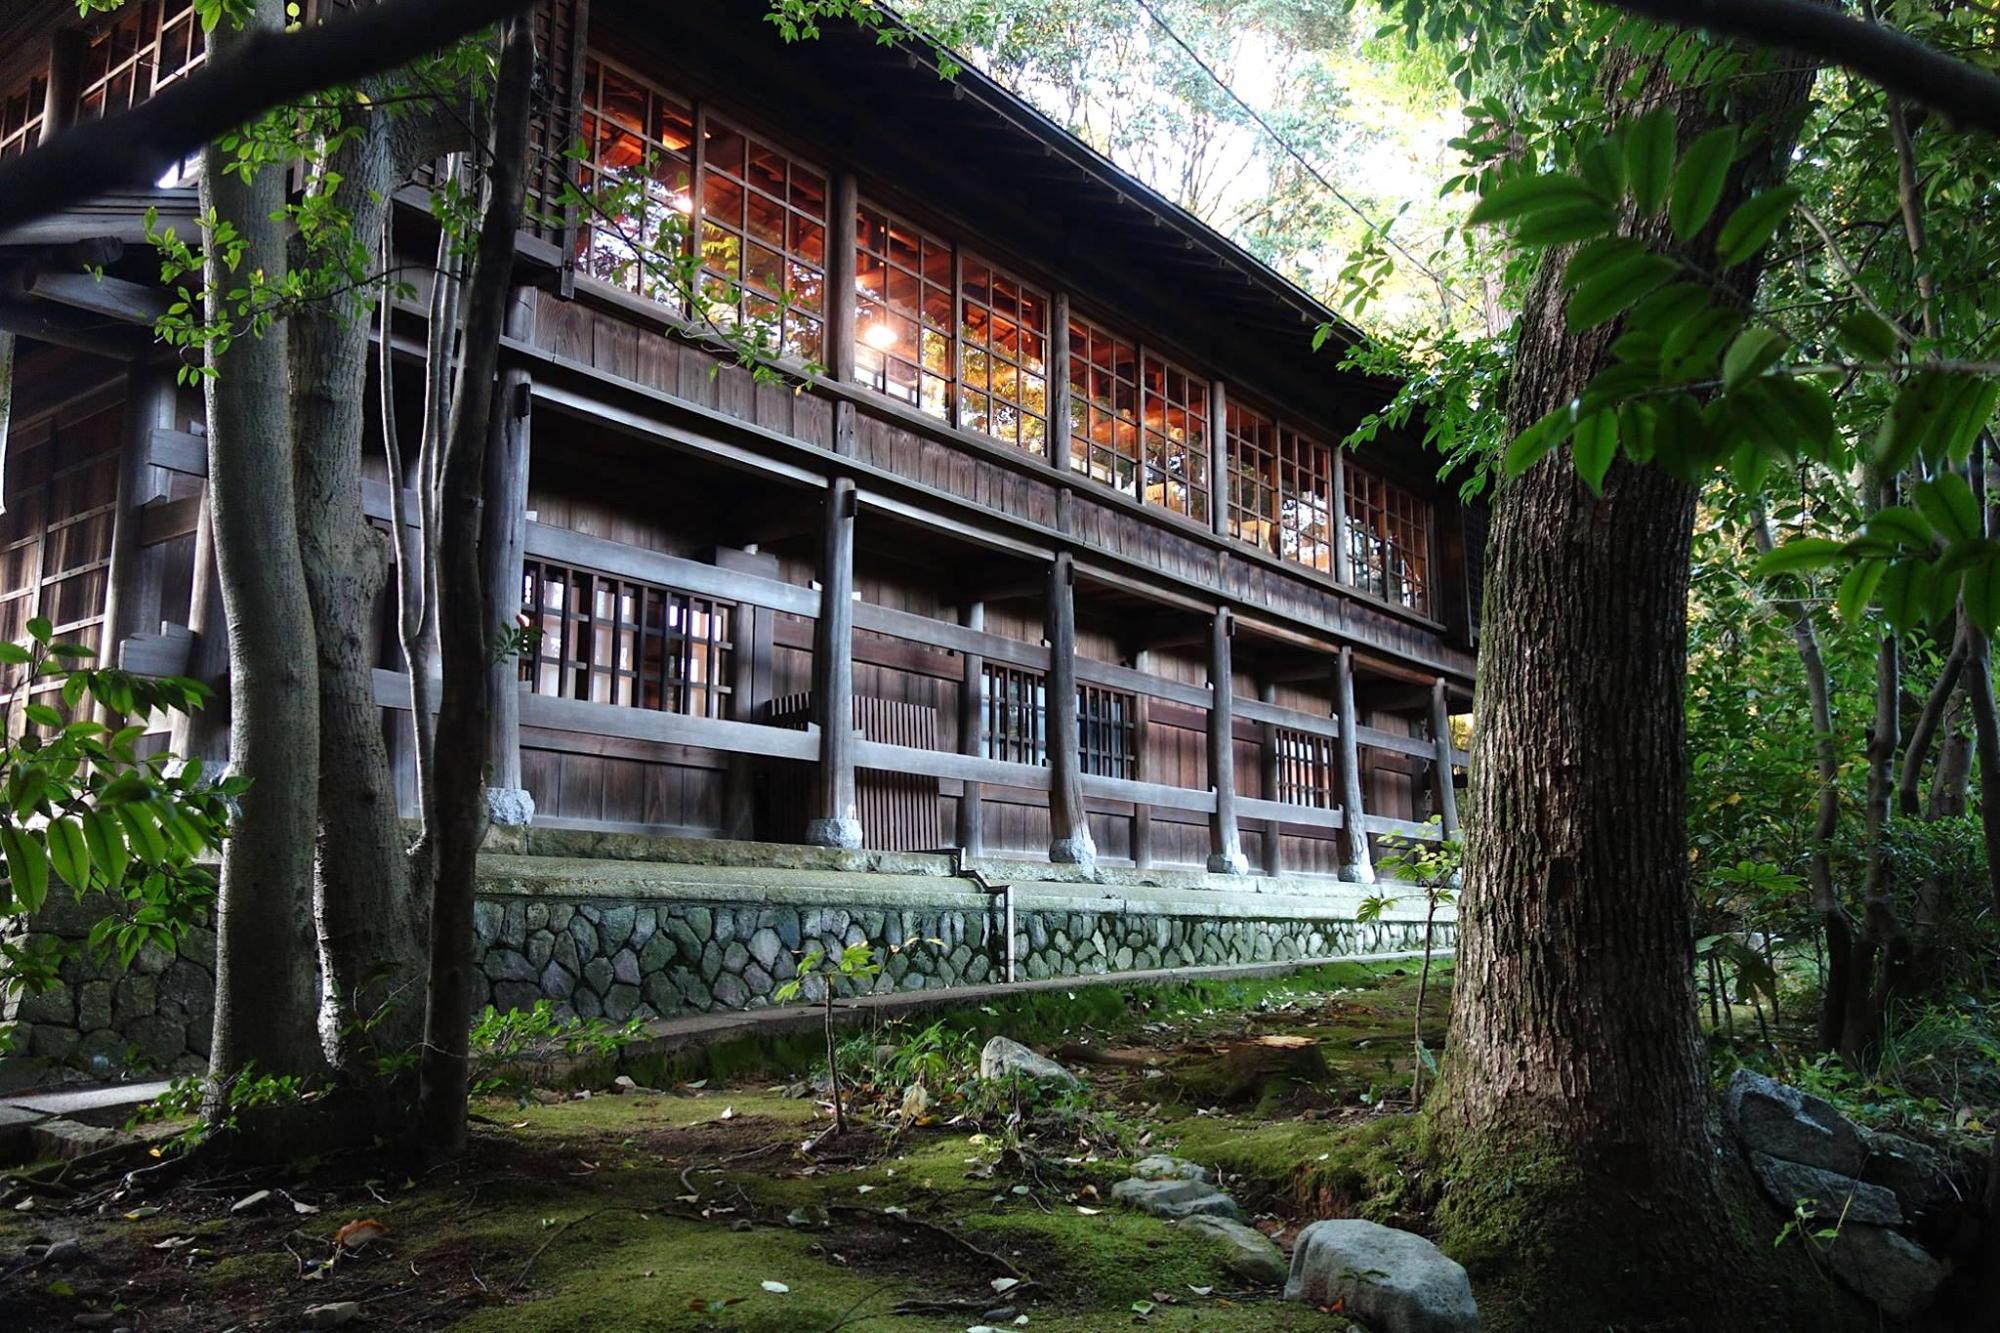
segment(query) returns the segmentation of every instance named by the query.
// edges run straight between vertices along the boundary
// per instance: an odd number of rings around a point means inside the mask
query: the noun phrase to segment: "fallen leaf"
[[[1021,1280],[1011,1277],[1003,1277],[991,1280],[990,1287],[997,1293],[1004,1293],[1019,1285]]]
[[[1081,1205],[1077,1205],[1076,1210],[1080,1215],[1089,1216],[1101,1215],[1102,1210]]]
[[[790,1290],[789,1286],[783,1283],[771,1280],[765,1280],[760,1283],[763,1290],[775,1294],[787,1294]]]
[[[134,1221],[157,1215],[163,1210],[158,1206],[152,1205],[146,1205],[134,1209],[123,1214],[124,1218],[129,1221]]]
[[[230,1209],[231,1213],[238,1214],[248,1212],[261,1206],[271,1198],[272,1190],[264,1189],[253,1192],[232,1204]]]
[[[324,1328],[335,1327],[349,1323],[359,1316],[360,1308],[358,1301],[343,1301],[308,1307],[304,1312],[305,1326],[309,1328]]]
[[[335,1234],[334,1243],[340,1249],[358,1250],[389,1234],[387,1226],[374,1218],[354,1220],[342,1226]]]
[[[1190,1284],[1188,1289],[1198,1296],[1206,1297],[1212,1294],[1215,1289],[1211,1286],[1198,1286]]]
[[[717,1118],[725,1121],[735,1118],[737,1114],[732,1105],[727,1107]]]

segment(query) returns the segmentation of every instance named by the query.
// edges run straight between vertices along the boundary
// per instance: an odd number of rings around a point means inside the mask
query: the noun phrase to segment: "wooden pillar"
[[[1337,582],[1351,586],[1355,583],[1347,531],[1347,523],[1345,449],[1334,449],[1333,494],[1332,498],[1334,550],[1334,574]]]
[[[1046,746],[1050,772],[1050,861],[1093,869],[1097,852],[1088,825],[1081,783],[1075,662],[1074,569],[1071,553],[1058,553],[1050,565],[1045,608],[1046,630],[1050,661],[1046,677]]]
[[[1452,746],[1449,722],[1450,715],[1444,678],[1438,677],[1433,681],[1431,707],[1431,729],[1434,751],[1433,778],[1436,785],[1437,809],[1440,816],[1443,834],[1446,839],[1456,838],[1459,830],[1459,820],[1453,776]]]
[[[851,477],[835,477],[829,481],[820,569],[820,605],[814,633],[812,716],[819,729],[819,760],[812,815],[805,831],[805,841],[811,845],[849,849],[861,848],[864,834],[858,814],[854,760],[853,645],[853,562],[857,500],[855,484]]]
[[[1134,709],[1135,778],[1142,782],[1152,782],[1150,695],[1140,693],[1135,696]],[[1153,848],[1152,807],[1144,802],[1136,802],[1132,838],[1134,866],[1139,869],[1150,869],[1154,863]],[[1135,661],[1135,667],[1144,671],[1143,651]]]
[[[83,32],[73,27],[66,27],[55,32],[52,44],[40,141],[45,143],[59,131],[69,128],[75,119],[84,37]]]
[[[981,653],[963,652],[958,715],[960,754],[974,756],[981,754],[984,722],[984,659]],[[965,858],[984,856],[983,829],[983,783],[968,779],[963,782],[957,810],[956,841]],[[972,600],[961,607],[961,623],[968,629],[984,631],[984,601]]]
[[[1052,298],[1050,318],[1049,360],[1046,368],[1048,389],[1047,400],[1049,413],[1047,451],[1048,460],[1055,471],[1067,475],[1072,469],[1070,350],[1070,300],[1067,291],[1057,291]]]
[[[1227,389],[1223,380],[1211,381],[1208,432],[1209,463],[1208,480],[1212,529],[1217,536],[1226,536],[1229,529],[1229,516],[1227,498],[1227,433],[1226,429]]]
[[[1279,800],[1279,772],[1278,729],[1274,723],[1260,723],[1260,786],[1263,799],[1273,801]],[[1265,822],[1263,841],[1263,873],[1274,877],[1282,874],[1282,824],[1273,818]],[[1267,704],[1276,704],[1276,685],[1266,681],[1260,685],[1259,700]]]
[[[14,333],[0,330],[0,513],[5,513],[5,491],[6,459],[9,437],[12,405],[16,340]]]
[[[826,359],[830,378],[843,384],[856,380],[858,184],[854,173],[843,171],[833,177],[826,277],[827,290]],[[834,403],[834,444],[836,453],[851,456],[856,452],[856,412],[853,402],[841,397]]]
[[[513,628],[522,603],[532,428],[532,379],[526,368],[510,367],[501,372],[486,462],[482,515],[481,552],[489,634]],[[524,788],[520,750],[520,663],[511,653],[490,667],[488,806],[494,822],[514,827],[530,824],[535,808],[533,796]],[[506,333],[525,340],[532,335],[535,296],[528,288],[515,293],[506,318]],[[400,487],[394,501],[401,503]]]
[[[227,626],[216,561],[209,495],[205,487],[199,503],[190,600],[189,624],[192,634],[187,675],[208,687],[214,694],[205,707],[191,713],[174,715],[169,742],[170,752],[183,758],[200,759],[210,772],[219,775],[229,758],[229,646]]]
[[[138,541],[142,506],[166,493],[163,471],[148,462],[153,431],[173,428],[178,394],[174,369],[169,364],[134,361],[127,373],[124,439],[122,445],[106,577],[106,595],[98,661],[105,666],[118,666],[123,643],[133,635],[158,631],[160,592],[157,565],[148,580]]]
[[[743,601],[734,607],[729,633],[731,647],[729,717],[738,722],[762,723],[771,693],[775,611]],[[756,778],[763,764],[759,757],[732,751],[726,761],[722,814],[722,836],[737,841],[753,840],[757,837]],[[714,561],[718,568],[734,570],[781,582],[779,559],[752,547],[716,549]]]
[[[1353,654],[1351,648],[1341,647],[1337,662],[1336,689],[1339,729],[1339,749],[1345,855],[1341,875],[1344,880],[1367,884],[1376,882],[1363,819],[1365,815],[1359,757],[1358,730],[1353,679]]]
[[[1215,797],[1215,809],[1211,819],[1211,844],[1206,866],[1210,873],[1239,875],[1247,873],[1248,863],[1242,849],[1236,811],[1233,745],[1233,687],[1231,657],[1232,616],[1228,608],[1218,608],[1212,619],[1209,640],[1209,672],[1211,695],[1208,724],[1207,758],[1210,781]]]

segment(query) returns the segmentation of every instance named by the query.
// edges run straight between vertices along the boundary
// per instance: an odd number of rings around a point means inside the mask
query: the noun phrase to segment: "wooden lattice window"
[[[22,641],[29,620],[39,616],[49,620],[56,639],[82,645],[109,657],[102,636],[116,498],[122,412],[105,409],[71,422],[58,417],[16,427],[7,448],[5,514],[0,516],[0,640]],[[4,678],[14,680],[19,669],[8,668]]]
[[[1431,505],[1409,489],[1349,465],[1345,471],[1345,487],[1349,576],[1354,585],[1383,599],[1425,613],[1430,609],[1429,563],[1430,559]]]
[[[1148,350],[1143,354],[1141,379],[1143,436],[1142,502],[1171,510],[1203,523],[1208,520],[1209,384]]]
[[[82,53],[76,107],[77,117],[83,120],[107,117],[141,103],[200,66],[206,56],[206,34],[191,0],[130,0],[92,37]],[[157,183],[164,188],[190,182],[200,160],[197,154],[169,169]]]
[[[692,106],[613,63],[594,58],[587,61],[582,99],[582,159],[578,187],[596,206],[583,207],[577,234],[577,260],[584,273],[647,297],[676,305],[683,304],[666,276],[687,236],[694,206],[691,152],[695,135]]]
[[[1137,770],[1136,737],[1136,697],[1131,693],[1089,684],[1078,686],[1079,754],[1081,772],[1092,775],[1126,779],[1135,777]]]
[[[1047,761],[1047,694],[1045,678],[1041,672],[988,662],[984,666],[982,681],[982,713],[981,754],[988,758],[1029,765],[1044,765]]]
[[[1084,320],[1070,320],[1071,468],[1136,498],[1139,490],[1140,425],[1139,356],[1137,347]]]
[[[14,90],[0,96],[0,160],[22,155],[38,144],[46,107],[47,83],[46,77],[34,76]]]
[[[724,325],[745,324],[765,332],[768,345],[785,356],[819,361],[825,353],[823,319],[826,253],[827,185],[824,173],[797,161],[770,144],[704,111],[699,209],[702,292],[708,318]]]
[[[1334,474],[1332,450],[1240,404],[1231,403],[1227,409],[1225,432],[1228,444],[1229,520],[1232,535],[1324,573],[1335,573]]]
[[[524,566],[523,602],[539,635],[531,658],[523,657],[523,676],[536,693],[701,717],[728,716],[734,611],[732,604],[606,574],[532,560]]]
[[[1274,729],[1273,743],[1277,758],[1277,800],[1283,803],[1321,809],[1337,809],[1338,760],[1334,740],[1325,736],[1279,727]]]
[[[961,275],[958,425],[989,435],[1038,456],[1047,454],[1047,379],[1049,303],[1047,297],[985,262],[966,256]]]
[[[855,350],[857,374],[863,383],[939,419],[949,419],[953,406],[952,308],[953,254],[947,243],[871,205],[863,204],[857,213]]]

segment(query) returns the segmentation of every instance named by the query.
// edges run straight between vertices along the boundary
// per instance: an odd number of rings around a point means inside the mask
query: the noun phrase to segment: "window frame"
[[[45,69],[33,73],[11,90],[0,94],[0,161],[23,155],[40,144],[47,108],[48,73]]]
[[[1034,457],[1047,459],[1051,431],[1049,393],[1055,304],[1052,294],[1006,267],[960,245],[954,266],[954,335],[957,387],[952,424]],[[1032,367],[1026,355],[1007,355],[992,335],[996,319],[1006,316],[993,296],[1001,281],[1013,285],[1016,312],[1011,321],[1020,334],[1033,336],[1041,350]],[[1008,395],[996,387],[995,361],[1012,371],[1017,387],[1029,376],[1041,380],[1043,407],[1038,413],[1027,404],[1025,389]],[[985,311],[987,333],[976,345],[969,335],[968,307]],[[983,352],[987,362],[983,386],[972,385],[967,369],[968,355]],[[987,275],[986,299],[972,297],[967,270],[976,267]],[[984,400],[984,424],[965,424],[969,400],[974,396]],[[1023,316],[1030,297],[1040,305],[1040,327],[1029,328]],[[1010,437],[995,428],[1004,408],[1011,409],[1014,429]],[[1029,422],[1040,427],[1030,443]]]
[[[1401,610],[1431,619],[1435,592],[1436,507],[1432,500],[1408,485],[1371,470],[1349,464],[1344,467],[1342,482],[1342,551],[1346,585]],[[1405,557],[1400,569],[1391,573],[1387,556],[1399,552]],[[1371,545],[1384,557],[1378,568],[1370,559]],[[1401,590],[1391,588],[1392,576]]]
[[[854,382],[936,420],[956,425],[959,378],[959,341],[957,335],[960,263],[958,246],[898,212],[857,195],[855,249],[855,327],[848,332],[854,351]],[[917,330],[917,356],[904,356],[866,341],[864,324],[884,317],[912,325]],[[911,276],[917,287],[916,314],[911,315],[895,309],[891,279],[896,270]],[[863,292],[861,258],[864,253],[882,263],[884,282],[880,302]],[[887,239],[899,228],[911,234],[917,245],[915,267],[897,261]],[[892,361],[910,368],[915,378],[915,399],[889,386],[888,373]],[[943,341],[943,371],[928,366],[922,352],[931,336]],[[934,289],[944,299],[946,318],[942,325],[930,319],[925,302]],[[934,251],[943,256],[947,278],[941,283],[925,273],[925,260]],[[881,227],[885,245],[879,253],[868,248],[867,229],[871,214]],[[933,407],[926,385],[935,381],[939,391]],[[880,362],[872,375],[864,363],[872,357]]]
[[[1289,425],[1283,416],[1237,400],[1226,403],[1223,430],[1229,501],[1226,529],[1232,537],[1293,564],[1340,581],[1343,517],[1342,472],[1338,450],[1312,435]],[[1238,427],[1237,417],[1255,418],[1270,443]],[[1309,511],[1320,514],[1322,535],[1311,540],[1312,525],[1301,516]],[[1261,541],[1246,531],[1252,523],[1266,526]],[[1302,553],[1317,546],[1320,559],[1304,558]],[[1261,508],[1245,501],[1248,493],[1265,502]],[[1307,497],[1318,494],[1324,502],[1310,506]],[[1254,456],[1255,470],[1245,466],[1248,456]],[[1307,481],[1319,483],[1317,492]]]
[[[834,186],[833,174],[809,159],[796,154],[733,116],[717,112],[703,99],[693,99],[696,121],[695,189],[692,228],[698,264],[695,283],[710,308],[699,315],[703,322],[720,323],[733,304],[738,326],[752,318],[746,311],[756,301],[772,306],[767,317],[776,321],[774,350],[780,362],[825,363],[828,351],[830,310],[829,292]],[[712,216],[711,186],[717,176],[742,188],[742,202],[735,222],[721,223]],[[776,254],[783,293],[775,295],[749,279],[752,245]],[[785,178],[782,197],[752,178],[752,153],[760,147],[784,164]],[[760,198],[777,208],[784,236],[779,247],[751,230],[751,207]],[[710,228],[735,238],[740,247],[734,276],[708,262]],[[744,159],[739,172],[714,162],[713,143],[717,127],[741,138]],[[818,217],[793,202],[793,174],[803,171],[817,178],[820,202]],[[815,263],[795,248],[794,222],[818,228],[819,258]],[[817,277],[817,297],[810,303],[798,300],[793,284],[800,268]],[[816,331],[816,343],[795,341],[794,327],[803,324]],[[710,276],[726,285],[716,296],[705,296]]]
[[[532,650],[521,655],[520,677],[531,693],[684,716],[723,719],[732,716],[734,658],[740,613],[738,603],[594,569],[531,556],[522,560],[521,599],[537,638]],[[560,604],[550,604],[546,595],[559,576],[563,594]],[[609,591],[610,614],[599,611],[599,599]],[[600,642],[610,647],[608,660],[601,660]],[[694,632],[696,617],[701,617],[702,632]],[[652,608],[659,607],[657,624],[653,624]],[[575,605],[580,594],[586,602],[581,610]]]
[[[666,181],[657,181],[666,191],[665,208],[682,212],[686,220],[680,246],[681,258],[689,252],[699,212],[699,123],[695,99],[682,97],[623,62],[592,49],[585,54],[578,98],[578,137],[589,146],[589,157],[579,163],[579,188],[588,198],[606,172],[599,155],[605,140],[600,128],[609,118],[603,112],[602,92],[607,71],[635,85],[646,96],[647,124],[637,129],[616,120],[617,133],[635,137],[646,151],[659,150],[666,160],[683,164],[687,176],[683,192],[689,206],[684,210],[674,208],[672,187]],[[590,262],[592,236],[600,233],[619,235],[599,225],[595,210],[587,205],[580,209],[573,251],[580,275],[685,315],[688,309],[679,292],[661,291],[642,261],[635,258],[630,282],[596,271]],[[651,132],[659,122],[654,112],[659,104],[671,104],[685,111],[690,140],[686,150],[675,152]],[[650,223],[650,214],[641,225]]]

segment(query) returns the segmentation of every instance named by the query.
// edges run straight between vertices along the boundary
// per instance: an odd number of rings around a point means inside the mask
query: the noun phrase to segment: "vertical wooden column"
[[[526,368],[506,367],[500,374],[485,468],[480,558],[490,634],[512,627],[521,609],[530,475],[532,379]],[[531,823],[536,803],[524,786],[520,750],[520,667],[518,658],[510,654],[490,667],[489,749],[487,783],[489,812],[498,825],[523,826]],[[526,340],[533,336],[535,294],[526,288],[515,291],[506,316],[505,331],[509,337]],[[394,500],[401,504],[400,482]]]
[[[1211,382],[1208,433],[1209,465],[1207,482],[1209,490],[1212,531],[1218,536],[1226,536],[1230,527],[1227,497],[1227,440],[1226,421],[1228,392],[1225,382],[1218,379]]]
[[[1260,724],[1260,783],[1262,799],[1279,801],[1279,761],[1277,728],[1275,724],[1265,722]],[[1282,824],[1274,819],[1266,821],[1263,838],[1263,872],[1274,877],[1282,874]],[[1268,704],[1276,704],[1276,685],[1266,681],[1259,688],[1259,701]]]
[[[227,626],[216,561],[209,495],[205,488],[199,503],[188,623],[193,632],[187,675],[210,688],[214,695],[204,708],[174,716],[168,744],[172,755],[200,759],[209,772],[219,776],[229,757],[229,647]]]
[[[1207,739],[1207,764],[1216,804],[1211,820],[1211,845],[1206,867],[1210,873],[1237,875],[1248,873],[1248,861],[1242,850],[1236,811],[1233,741],[1233,686],[1231,656],[1232,614],[1226,607],[1218,609],[1212,618],[1209,640],[1209,673],[1211,694]]]
[[[1048,426],[1047,455],[1049,463],[1057,472],[1067,475],[1072,469],[1071,419],[1072,387],[1070,379],[1070,300],[1067,291],[1057,291],[1052,298],[1050,318],[1049,359],[1046,367],[1047,381]]]
[[[55,134],[74,123],[85,34],[74,26],[57,30],[53,37],[46,90],[43,122],[39,142],[46,142]]]
[[[1445,839],[1455,838],[1460,827],[1453,776],[1452,746],[1449,722],[1450,715],[1444,678],[1438,677],[1433,681],[1431,707],[1431,731],[1434,749],[1433,779],[1436,785],[1437,806]]]
[[[1339,726],[1339,750],[1345,854],[1341,875],[1344,880],[1367,884],[1376,882],[1364,822],[1365,815],[1359,757],[1358,730],[1353,679],[1353,654],[1351,648],[1342,647],[1338,655],[1336,678],[1336,702]]]
[[[1151,695],[1140,693],[1135,696],[1134,711],[1135,779],[1141,782],[1153,781],[1151,757]],[[1150,869],[1154,863],[1153,850],[1152,806],[1144,802],[1135,802],[1132,837],[1133,859],[1136,869]],[[1145,654],[1141,651],[1134,660],[1135,669],[1145,670]]]
[[[981,753],[984,718],[984,659],[982,654],[963,652],[958,713],[959,753],[974,757]],[[964,856],[970,858],[983,857],[983,784],[969,779],[964,781],[957,809],[956,841]],[[970,600],[961,607],[961,623],[968,629],[984,631],[984,601]]]
[[[12,404],[16,339],[11,332],[0,331],[0,512],[4,512],[4,489],[6,452],[9,438]]]
[[[745,602],[734,607],[730,630],[730,719],[742,722],[760,722],[770,695],[775,619],[774,611]],[[756,803],[756,777],[762,762],[755,756],[732,751],[725,769],[721,835],[732,840],[753,840],[757,834]],[[740,571],[776,581],[782,579],[778,558],[752,548],[717,548],[713,559],[718,568]]]
[[[1051,841],[1049,855],[1052,862],[1095,868],[1096,849],[1088,824],[1081,782],[1076,675],[1073,667],[1076,653],[1073,556],[1061,551],[1050,564],[1045,612],[1050,662],[1046,677],[1046,747],[1050,770],[1049,816]]]
[[[813,813],[804,834],[810,845],[849,849],[862,847],[864,832],[858,816],[854,760],[853,647],[853,563],[857,498],[853,478],[841,476],[829,480],[820,568],[820,604],[815,626],[812,672],[812,716],[819,729],[819,759]]]
[[[1334,546],[1334,571],[1337,582],[1352,586],[1354,582],[1347,528],[1345,449],[1336,448],[1334,454],[1332,511]]]
[[[842,171],[833,176],[826,278],[827,291],[825,337],[826,361],[831,379],[841,383],[852,383],[856,376],[858,182],[852,172]],[[837,398],[834,405],[835,451],[845,456],[855,453],[856,416],[854,404],[846,398]]]
[[[153,431],[174,427],[178,390],[171,364],[136,361],[127,369],[125,426],[116,491],[106,583],[106,595],[98,661],[107,666],[118,666],[123,643],[135,634],[158,631],[160,592],[157,563],[148,579],[138,542],[142,506],[166,493],[163,471],[148,462]]]

